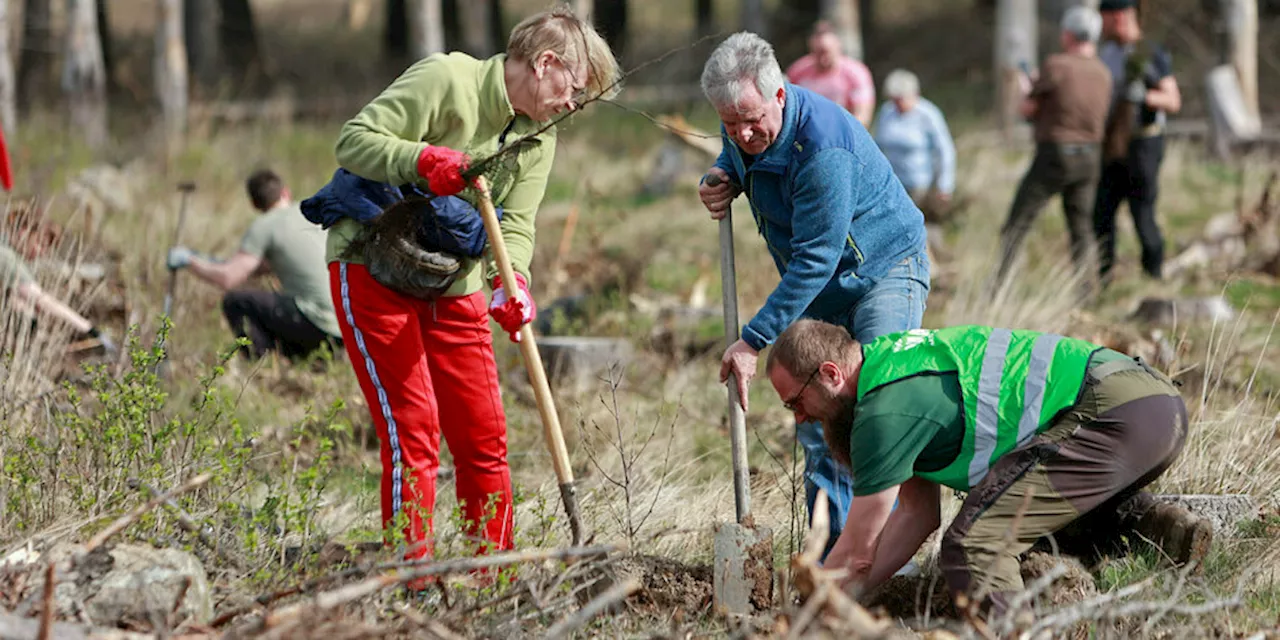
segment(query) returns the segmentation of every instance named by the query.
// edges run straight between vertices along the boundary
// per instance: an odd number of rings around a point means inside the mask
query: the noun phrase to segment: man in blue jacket
[[[714,220],[724,218],[734,197],[745,192],[753,216],[782,278],[763,306],[742,330],[742,338],[725,351],[720,375],[722,382],[735,373],[745,410],[748,383],[756,373],[758,354],[796,320],[805,316],[844,326],[857,341],[866,343],[881,335],[920,327],[930,282],[923,217],[864,127],[842,107],[808,90],[786,83],[770,44],[751,32],[732,34],[710,55],[700,79],[703,91],[721,118],[723,151],[708,174],[721,177],[718,186],[700,185],[699,196]],[[820,422],[827,416],[805,415],[791,398],[783,402],[797,417],[797,436],[806,453],[806,499],[811,515],[818,488],[825,489],[830,499],[831,541],[837,540],[852,498],[851,478],[836,464],[824,442]]]

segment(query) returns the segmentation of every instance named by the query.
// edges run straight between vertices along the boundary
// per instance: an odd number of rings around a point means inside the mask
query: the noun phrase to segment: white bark
[[[994,66],[996,82],[996,104],[999,127],[1006,132],[1012,131],[1020,121],[1018,106],[1023,96],[1019,82],[1020,64],[1034,66],[1037,61],[1037,8],[1035,0],[999,0],[997,6]]]
[[[590,20],[592,17],[594,6],[594,0],[573,0],[573,10],[576,16],[583,19]]]
[[[10,135],[14,132],[17,124],[15,103],[16,89],[16,79],[10,40],[11,28],[11,15],[9,11],[10,0],[0,0],[0,126],[5,134]]]
[[[1258,16],[1256,0],[1221,0],[1222,20],[1226,30],[1226,50],[1224,54],[1225,61],[1233,67],[1238,77],[1241,95],[1245,107],[1252,118],[1256,119],[1260,117],[1257,64],[1258,58]]]
[[[158,0],[153,68],[155,79],[155,90],[162,109],[165,133],[170,142],[174,142],[181,137],[186,127],[188,103],[188,72],[186,48],[183,35],[183,0]]]
[[[410,51],[416,58],[420,59],[435,53],[441,52],[445,50],[443,24],[440,0],[410,0],[408,4],[409,12],[410,36]],[[460,0],[465,2],[474,0]]]
[[[830,22],[841,42],[845,54],[859,60],[864,58],[864,50],[859,9],[859,0],[822,0],[821,7],[821,15]]]
[[[63,92],[67,99],[73,128],[92,146],[100,146],[106,142],[108,130],[105,73],[105,68],[97,24],[97,14],[95,0],[67,0],[67,17],[68,25],[65,37],[64,58],[61,82]]]

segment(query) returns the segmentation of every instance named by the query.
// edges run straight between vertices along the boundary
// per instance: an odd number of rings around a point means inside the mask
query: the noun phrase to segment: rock
[[[1236,535],[1240,522],[1259,518],[1259,505],[1251,496],[1243,494],[1218,495],[1214,494],[1189,494],[1185,495],[1163,494],[1154,496],[1159,501],[1179,505],[1213,523],[1215,534],[1227,536]]]
[[[155,634],[143,634],[114,629],[91,628],[83,625],[63,622],[55,622],[50,630],[50,637],[66,640],[143,640],[154,638]],[[34,640],[39,637],[39,619],[21,617],[0,611],[0,640]]]
[[[598,387],[601,378],[607,377],[606,372],[612,367],[625,365],[632,357],[631,343],[625,339],[570,336],[546,336],[538,339],[538,349],[547,373],[549,383],[560,392],[571,394],[585,393]]]
[[[192,554],[174,549],[158,549],[146,546],[122,544],[105,551],[101,550],[84,558],[90,559],[87,567],[82,559],[75,569],[75,582],[62,578],[55,587],[55,596],[60,616],[71,617],[81,608],[95,624],[112,625],[126,620],[149,625],[156,616],[173,624],[189,618],[199,624],[209,621],[213,609],[211,592],[202,563]],[[65,557],[69,550],[54,549],[45,555],[45,560],[56,562]]]
[[[1237,312],[1221,295],[1202,298],[1179,299],[1157,298],[1144,298],[1130,317],[1134,321],[1155,324],[1169,324],[1189,322],[1226,322],[1236,318]]]

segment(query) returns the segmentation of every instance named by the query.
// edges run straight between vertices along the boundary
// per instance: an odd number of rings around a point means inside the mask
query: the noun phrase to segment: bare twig
[[[49,563],[46,568],[45,582],[43,596],[43,606],[40,618],[40,624],[37,636],[38,640],[49,640],[53,629],[55,609],[55,601],[54,597],[56,584],[56,571],[54,563]]]
[[[704,36],[686,45],[672,49],[655,58],[649,60],[619,75],[617,79],[593,96],[582,101],[577,108],[551,120],[531,133],[522,136],[493,154],[475,162],[462,174],[469,182],[483,174],[488,167],[504,155],[520,148],[527,142],[546,132],[588,105],[598,101],[603,101],[615,104],[609,98],[625,80],[641,70],[658,63],[678,53],[694,49],[703,43],[719,37],[723,34],[718,32]],[[650,121],[658,122],[651,117]]]
[[[559,621],[549,629],[545,637],[550,638],[556,638],[565,637],[588,622],[597,615],[618,603],[642,587],[638,579],[633,578],[613,586],[591,601],[579,611],[574,614]]]
[[[173,514],[182,529],[196,536],[198,540],[225,562],[238,569],[244,569],[244,563],[229,553],[210,536],[174,499],[170,498],[164,500],[162,504]],[[144,490],[150,496],[155,497],[159,492],[148,484],[137,479],[130,479],[129,483],[131,488]]]
[[[623,545],[600,545],[591,547],[524,551],[453,560],[424,565],[402,571],[396,570],[328,591],[319,594],[313,599],[293,604],[278,610],[268,612],[256,622],[249,625],[246,632],[296,624],[304,615],[316,617],[335,608],[393,586],[417,579],[543,560],[560,560],[611,553],[624,549]]]
[[[812,596],[808,598],[796,616],[789,629],[786,640],[797,640],[813,621],[822,607],[826,605],[832,588],[832,582],[823,582]]]
[[[203,485],[213,477],[207,473],[195,477],[176,488],[154,498],[118,519],[91,539],[83,549],[86,554],[91,552],[135,522],[142,516],[166,501],[190,491]]]
[[[1018,611],[1031,602],[1046,590],[1060,577],[1066,574],[1068,570],[1065,564],[1059,562],[1011,598],[1008,606],[1004,613],[994,626],[994,631],[997,635],[1002,637],[1012,632]]]

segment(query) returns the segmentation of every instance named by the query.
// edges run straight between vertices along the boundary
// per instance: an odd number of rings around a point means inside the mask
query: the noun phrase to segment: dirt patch
[[[750,599],[752,607],[758,612],[770,610],[773,606],[774,584],[774,574],[772,567],[773,540],[772,535],[763,536],[760,541],[750,547],[748,551],[749,558],[744,567],[747,578],[752,585]]]
[[[614,567],[620,579],[635,578],[640,580],[642,587],[629,601],[639,607],[668,611],[678,608],[690,613],[696,612],[710,607],[712,596],[712,569],[710,565],[689,565],[667,558],[644,555],[638,555],[619,560]]]
[[[1098,595],[1098,590],[1093,576],[1078,559],[1070,556],[1055,556],[1048,553],[1034,551],[1027,554],[1022,561],[1020,569],[1024,584],[1029,584],[1052,569],[1059,564],[1065,565],[1067,571],[1039,596],[1040,602],[1045,605],[1050,605],[1054,608],[1083,601]]]
[[[940,574],[931,573],[919,576],[894,576],[864,598],[864,604],[877,615],[901,619],[914,619],[924,617],[926,611],[931,618],[952,618],[956,616],[956,611],[945,581]]]

